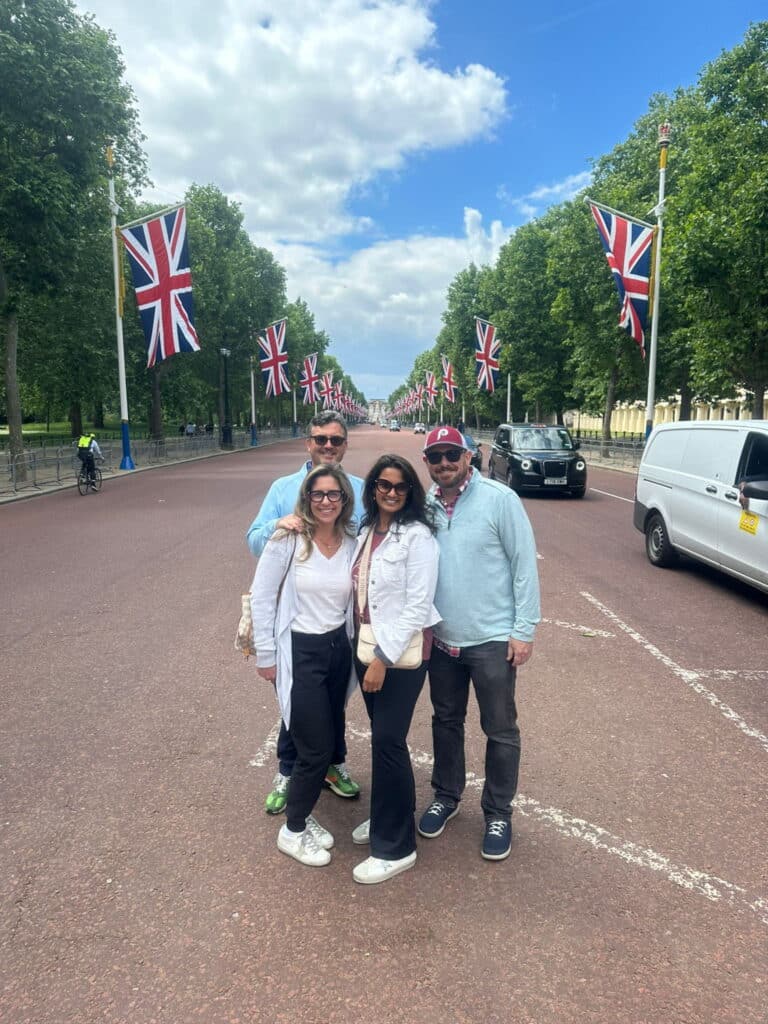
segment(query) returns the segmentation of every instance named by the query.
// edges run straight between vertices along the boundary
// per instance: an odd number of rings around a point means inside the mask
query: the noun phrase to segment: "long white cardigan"
[[[291,628],[298,612],[298,597],[295,579],[295,563],[305,548],[302,537],[297,537],[294,551],[294,534],[269,540],[258,562],[251,589],[251,605],[253,624],[253,634],[257,668],[277,665],[276,694],[284,723],[289,729],[291,716],[292,662]],[[346,537],[340,550],[350,572],[356,546],[354,538]],[[353,608],[351,598],[347,608],[346,622],[347,632],[351,642],[353,635]],[[350,674],[346,700],[350,697],[357,684],[354,666]],[[284,575],[285,579],[278,608],[277,592]]]

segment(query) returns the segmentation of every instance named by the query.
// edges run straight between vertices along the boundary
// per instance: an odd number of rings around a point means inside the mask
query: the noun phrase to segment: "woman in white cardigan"
[[[375,885],[412,867],[416,861],[415,784],[406,740],[415,707],[424,682],[431,645],[431,626],[441,619],[433,603],[437,579],[439,550],[425,506],[425,491],[410,462],[395,454],[380,456],[365,479],[363,495],[365,514],[354,567],[356,628],[369,623],[375,638],[372,661],[365,665],[356,656],[355,665],[371,724],[372,755],[371,817],[353,832],[354,843],[370,843],[371,855],[353,870],[355,881]],[[396,667],[407,647],[422,630],[424,635],[414,668]]]
[[[251,591],[251,603],[258,674],[275,685],[283,720],[290,731],[298,753],[288,792],[285,823],[278,834],[277,848],[305,865],[321,866],[330,862],[334,837],[312,817],[338,736],[343,733],[345,702],[357,683],[352,670],[351,638],[353,630],[351,596],[351,567],[356,545],[350,523],[354,508],[354,495],[346,474],[338,466],[321,465],[308,473],[301,485],[296,510],[304,525],[300,533],[278,530],[269,541],[258,562]]]

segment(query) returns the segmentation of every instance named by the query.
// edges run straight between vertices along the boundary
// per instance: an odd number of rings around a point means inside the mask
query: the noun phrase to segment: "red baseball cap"
[[[460,448],[466,450],[470,450],[462,433],[453,427],[441,426],[433,429],[427,434],[423,450],[426,451],[433,447],[440,445],[448,445]]]

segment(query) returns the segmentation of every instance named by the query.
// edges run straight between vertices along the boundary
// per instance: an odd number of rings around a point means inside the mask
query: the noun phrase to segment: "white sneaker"
[[[370,819],[368,819],[355,828],[352,833],[352,840],[354,844],[361,845],[367,845],[370,841]]]
[[[415,850],[411,855],[395,860],[386,860],[370,857],[359,864],[353,869],[353,877],[355,881],[364,884],[377,884],[413,867],[416,862],[417,856]]]
[[[309,827],[302,833],[294,833],[288,830],[287,825],[283,825],[278,833],[277,844],[279,850],[292,857],[301,863],[310,866],[324,866],[330,863],[331,855],[328,851],[320,847]]]
[[[334,838],[332,834],[321,825],[317,821],[313,816],[309,816],[306,820],[307,829],[312,833],[318,845],[325,850],[330,850],[334,845]]]

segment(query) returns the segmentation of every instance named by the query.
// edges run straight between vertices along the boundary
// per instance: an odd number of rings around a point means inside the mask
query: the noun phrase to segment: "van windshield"
[[[552,426],[550,427],[519,427],[514,430],[513,444],[516,449],[539,450],[572,450],[573,444],[569,433],[566,428]]]

